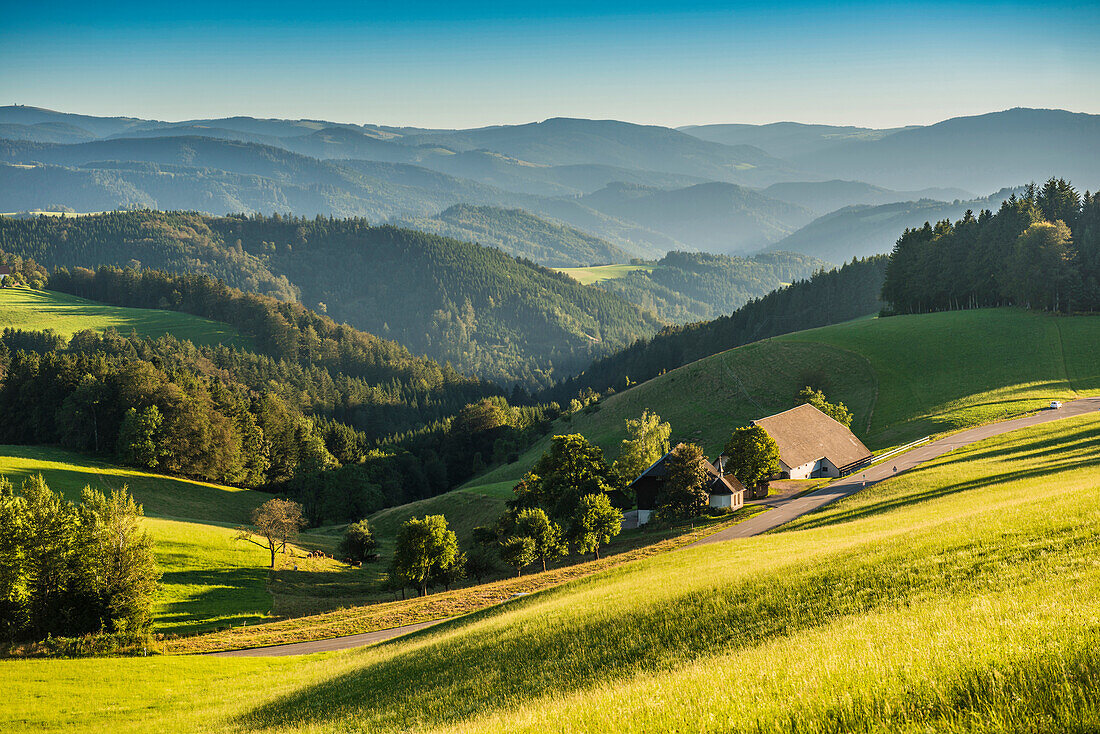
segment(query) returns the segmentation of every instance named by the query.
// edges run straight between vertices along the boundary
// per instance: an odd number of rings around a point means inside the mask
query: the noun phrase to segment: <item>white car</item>
[[[1063,407],[1062,401],[1051,401],[1050,405],[1050,409],[1057,410]]]

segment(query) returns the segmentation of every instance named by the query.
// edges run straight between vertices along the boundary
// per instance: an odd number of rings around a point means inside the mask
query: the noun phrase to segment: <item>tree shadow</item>
[[[188,633],[218,628],[231,622],[239,624],[269,621],[272,599],[266,588],[268,569],[243,567],[228,569],[208,569],[176,571],[163,574],[161,582],[164,587],[175,586],[201,588],[198,592],[181,599],[160,604],[156,617],[158,632],[166,634]]]

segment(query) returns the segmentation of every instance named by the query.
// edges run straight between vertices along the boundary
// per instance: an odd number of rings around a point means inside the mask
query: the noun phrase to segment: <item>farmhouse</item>
[[[810,404],[804,404],[786,411],[753,421],[754,425],[761,427],[777,442],[780,453],[780,466],[783,473],[791,479],[803,479],[817,477],[838,477],[852,472],[867,462],[872,455],[865,445],[845,426],[826,415]]]
[[[671,452],[664,455],[629,485],[637,497],[638,525],[646,524],[654,511],[661,486],[668,476],[668,462]],[[718,468],[707,461],[708,478],[707,489],[710,507],[738,509],[744,505],[744,488],[734,476],[723,477]]]
[[[5,264],[0,267],[0,287],[6,286],[8,278],[11,274],[11,268]]]

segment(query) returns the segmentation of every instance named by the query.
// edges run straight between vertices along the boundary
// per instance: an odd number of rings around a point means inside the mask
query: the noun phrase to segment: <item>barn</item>
[[[641,474],[629,487],[636,495],[638,511],[638,524],[642,525],[647,523],[656,507],[657,498],[662,484],[667,477],[668,471],[667,461],[672,453],[668,452]],[[710,507],[738,509],[744,505],[744,488],[734,476],[723,477],[718,468],[707,461],[708,473],[709,477],[707,487]]]
[[[753,421],[754,425],[761,427],[775,440],[779,448],[781,472],[791,479],[800,479],[843,476],[866,464],[871,459],[872,453],[847,427],[828,416],[810,404],[804,404],[783,412]]]

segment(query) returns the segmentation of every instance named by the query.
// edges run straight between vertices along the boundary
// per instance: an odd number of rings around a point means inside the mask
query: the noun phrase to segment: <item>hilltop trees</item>
[[[149,536],[141,527],[142,508],[135,504],[125,487],[107,496],[86,486],[78,506],[51,490],[40,474],[26,478],[17,493],[7,479],[0,477],[0,609],[6,638],[39,640],[49,635],[74,636],[101,632],[143,634],[149,629],[153,596],[159,576]]]
[[[1054,311],[1089,310],[1100,308],[1100,196],[1086,192],[1082,197],[1068,181],[1051,178],[1042,187],[1030,186],[1022,197],[1011,196],[997,211],[968,212],[959,222],[944,221],[905,231],[899,238],[890,259],[881,295],[892,313],[916,313],[954,309],[1011,305]]]
[[[779,449],[774,439],[760,426],[751,425],[737,428],[725,445],[724,454],[727,458],[724,471],[732,474],[746,487],[751,487],[779,472]]]

